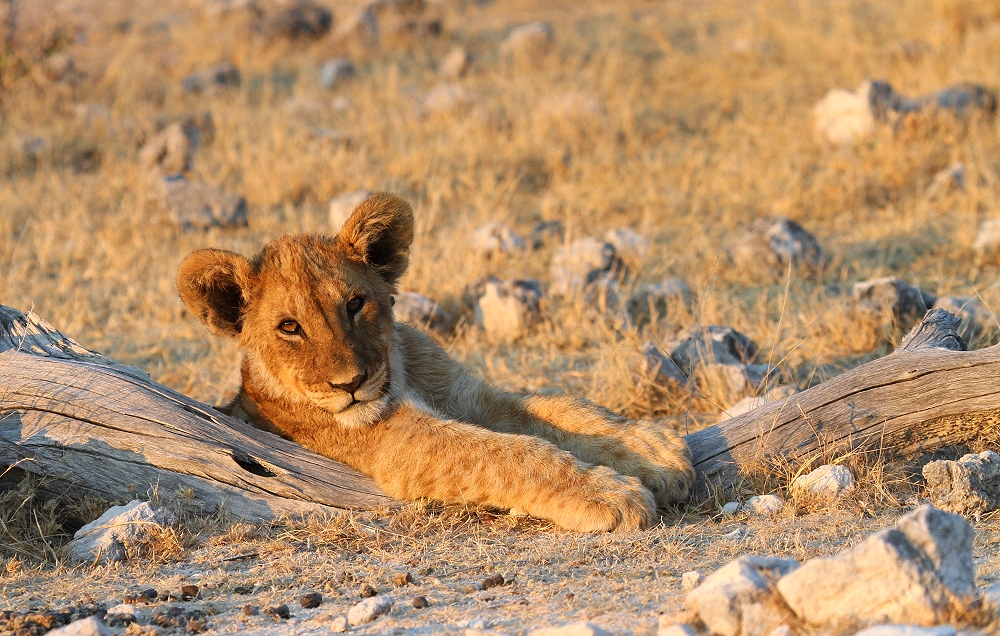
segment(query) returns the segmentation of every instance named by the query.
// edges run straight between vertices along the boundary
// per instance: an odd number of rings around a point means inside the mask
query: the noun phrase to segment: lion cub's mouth
[[[350,426],[367,425],[375,422],[383,413],[388,405],[390,384],[387,364],[383,364],[376,372],[370,374],[367,380],[352,393],[340,390],[308,391],[306,395],[315,405],[333,414],[339,423]]]

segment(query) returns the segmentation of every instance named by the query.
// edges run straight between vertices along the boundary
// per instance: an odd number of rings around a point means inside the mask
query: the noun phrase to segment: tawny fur
[[[184,260],[177,278],[181,298],[215,335],[237,337],[243,356],[241,389],[229,412],[370,475],[387,494],[402,499],[427,498],[444,502],[473,503],[517,509],[578,531],[628,530],[650,526],[657,506],[685,498],[693,478],[689,450],[680,437],[650,421],[630,421],[581,398],[526,396],[504,392],[469,374],[424,333],[392,320],[392,293],[407,264],[414,223],[409,205],[394,195],[378,194],[359,205],[337,237],[308,235],[277,238],[252,259],[222,250],[199,250]],[[294,325],[299,333],[284,333]]]

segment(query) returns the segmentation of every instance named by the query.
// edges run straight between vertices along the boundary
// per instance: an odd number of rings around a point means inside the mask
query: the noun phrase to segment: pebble
[[[290,610],[286,604],[282,604],[275,607],[271,607],[264,610],[264,613],[272,617],[276,620],[286,620],[290,618]]]
[[[259,607],[251,604],[243,605],[242,612],[245,616],[255,616],[260,614],[260,610]]]
[[[181,591],[180,596],[181,600],[186,601],[196,598],[198,598],[200,591],[197,585],[185,585],[181,587]]]
[[[330,625],[330,631],[336,633],[342,633],[348,631],[349,627],[350,627],[347,615],[337,615],[332,621]]]
[[[752,515],[763,517],[772,517],[780,513],[784,505],[784,501],[780,496],[771,494],[759,495],[752,497],[741,507],[741,511],[746,512]]]
[[[47,632],[53,636],[112,636],[112,632],[96,617],[88,617],[73,622],[63,627]]]
[[[363,584],[359,591],[359,596],[364,599],[371,598],[377,596],[378,592],[375,588],[368,584]]]
[[[419,609],[423,609],[429,607],[429,602],[425,596],[416,596],[412,602],[413,607]]]
[[[390,597],[376,595],[359,602],[350,609],[347,615],[349,625],[356,626],[370,623],[391,610],[393,601]]]
[[[489,576],[482,581],[482,590],[490,589],[490,588],[504,585],[505,581],[504,577],[499,574]]]
[[[805,496],[817,500],[825,502],[833,502],[852,492],[855,487],[855,478],[848,467],[840,465],[823,465],[807,474],[800,475],[793,480],[789,487],[790,492],[797,497]]]
[[[727,502],[722,508],[722,514],[727,517],[734,516],[740,512],[741,506],[740,502]]]
[[[393,583],[395,587],[402,587],[413,583],[414,581],[412,576],[410,572],[405,573],[396,575],[393,579]]]
[[[308,592],[300,597],[299,601],[301,606],[306,609],[311,609],[319,607],[323,601],[322,595],[318,592]]]

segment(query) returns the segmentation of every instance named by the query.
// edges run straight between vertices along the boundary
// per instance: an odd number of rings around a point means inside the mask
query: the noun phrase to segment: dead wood
[[[807,390],[687,436],[697,471],[696,497],[704,497],[716,489],[729,489],[740,482],[741,468],[757,466],[779,457],[799,463],[821,454],[852,449],[882,449],[890,456],[911,457],[946,446],[963,443],[997,430],[1000,419],[1000,345],[968,352],[957,333],[959,319],[941,308],[929,311],[920,323],[911,330],[895,353],[863,365]]]
[[[368,477],[279,437],[257,429],[149,380],[146,372],[120,364],[83,347],[38,318],[0,305],[0,473],[5,465],[58,480],[110,500],[128,500],[157,489],[160,495],[181,495],[205,511],[223,510],[235,518],[258,520],[337,508],[372,508],[392,503]]]

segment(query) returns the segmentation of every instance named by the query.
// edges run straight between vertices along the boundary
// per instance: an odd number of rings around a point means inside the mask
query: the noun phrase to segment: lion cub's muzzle
[[[348,382],[338,383],[328,380],[323,390],[312,390],[307,392],[307,397],[318,406],[334,413],[340,413],[351,408],[378,400],[384,396],[388,388],[388,365],[383,364],[373,372],[367,369],[357,374]]]

